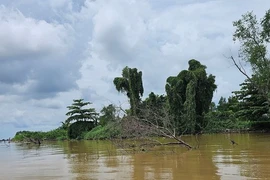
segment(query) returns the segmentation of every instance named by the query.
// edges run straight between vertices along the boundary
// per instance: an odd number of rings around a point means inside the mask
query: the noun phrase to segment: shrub
[[[15,141],[20,141],[29,140],[29,138],[39,140],[63,140],[67,139],[67,131],[62,128],[58,128],[47,132],[33,131],[20,131],[16,133],[14,138],[12,139]]]
[[[62,128],[59,128],[46,132],[45,137],[47,140],[63,140],[67,139],[67,130],[66,130]]]
[[[252,122],[251,123],[251,129],[254,130],[261,130],[270,131],[270,121],[254,121]]]
[[[85,133],[91,130],[95,127],[94,123],[90,121],[78,121],[74,123],[69,126],[68,131],[68,138],[73,139],[83,139]]]
[[[241,121],[234,116],[234,114],[225,113],[215,112],[210,112],[212,113],[208,113],[206,116],[207,125],[203,131],[205,132],[203,133],[215,133],[224,132],[228,129],[233,130],[246,130],[250,128],[250,121]]]
[[[28,138],[35,139],[43,140],[46,137],[46,133],[45,132],[35,131],[34,132],[30,131],[20,131],[16,133],[14,138],[13,139],[13,140],[18,141],[22,141]]]
[[[94,128],[90,131],[85,134],[84,139],[108,139],[115,138],[120,135],[121,129],[119,123],[115,122],[111,122],[104,126],[102,126],[100,125]]]

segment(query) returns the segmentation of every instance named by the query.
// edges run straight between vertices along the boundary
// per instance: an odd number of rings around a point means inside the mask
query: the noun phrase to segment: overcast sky
[[[22,130],[40,130],[45,131],[53,129],[61,125],[61,121],[65,121],[66,106],[70,105],[73,99],[82,98],[93,103],[93,107],[99,111],[101,107],[110,103],[128,105],[128,101],[126,97],[116,91],[112,82],[114,77],[121,76],[121,70],[126,66],[135,67],[143,72],[144,98],[152,91],[158,94],[165,94],[164,86],[168,76],[176,75],[182,70],[188,68],[188,60],[196,59],[208,67],[207,72],[216,76],[217,89],[214,96],[213,101],[217,102],[221,96],[228,97],[232,91],[239,89],[239,85],[244,79],[226,56],[236,55],[240,46],[232,41],[233,28],[232,22],[241,18],[241,15],[252,10],[260,19],[270,6],[270,0],[113,0],[0,0],[0,122],[0,139],[14,136],[15,132]]]

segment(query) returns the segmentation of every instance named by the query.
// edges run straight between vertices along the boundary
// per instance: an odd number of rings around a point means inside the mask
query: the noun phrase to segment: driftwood
[[[8,139],[4,139],[0,140],[0,142],[9,142],[10,144],[11,140],[10,138]]]
[[[233,140],[231,138],[230,142],[231,140],[232,145],[238,145],[238,143],[237,143]]]
[[[27,143],[32,143],[40,145],[41,143],[40,139],[34,139],[29,137],[23,136],[27,141]]]
[[[140,147],[145,146],[159,146],[174,145],[184,145],[184,144],[177,142],[170,142],[164,143],[158,142],[154,143],[155,142],[151,143],[148,143],[140,144]],[[190,148],[192,148],[191,145]]]

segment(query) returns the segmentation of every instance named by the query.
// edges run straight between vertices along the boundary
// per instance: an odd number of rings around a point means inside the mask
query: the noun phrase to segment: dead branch
[[[241,63],[237,64],[233,56],[230,57],[230,58],[233,62],[237,69],[246,77],[247,77],[247,78],[259,92],[259,93],[267,99],[268,106],[270,106],[270,102],[269,93],[268,95],[269,89],[270,80],[268,77],[266,81],[267,81],[265,86],[259,86],[261,85],[255,82],[254,81],[246,72],[242,66],[242,64]],[[268,60],[264,58],[266,57],[263,57],[265,62],[266,61]],[[267,68],[265,69],[269,70]],[[267,64],[265,65],[267,66]]]
[[[163,113],[159,113],[150,109],[151,108],[145,108],[141,110],[140,109],[141,114],[140,117],[128,116],[124,117],[121,124],[122,124],[123,137],[130,138],[151,139],[156,142],[148,143],[150,142],[148,142],[142,145],[176,145],[176,144],[185,146],[189,149],[192,149],[193,147],[181,139],[181,136],[177,137],[175,132],[176,132],[172,119],[165,110]],[[162,143],[150,137],[165,137],[171,139],[172,139],[176,142]]]
[[[180,142],[172,142],[162,143],[158,141],[156,142],[151,142],[153,143],[148,142],[146,143],[140,144],[140,147],[147,146],[159,146],[174,145],[182,145],[186,146],[187,145]],[[189,146],[187,147],[190,149],[193,147]]]
[[[174,132],[173,132],[169,129],[165,127],[163,127],[156,125],[153,123],[145,119],[142,119],[142,120],[151,124],[151,126],[153,126],[157,132],[157,135],[163,135],[165,137],[176,140],[177,141],[179,142],[175,143],[172,144],[181,144],[185,146],[189,149],[192,149],[192,146],[191,146],[185,142],[181,139],[177,137],[176,136]],[[166,143],[164,144],[160,143],[160,145],[168,145],[173,143]]]
[[[247,74],[243,68],[240,67],[242,67],[241,63],[240,65],[236,63],[236,62],[233,56],[230,57],[236,67],[243,75],[247,77],[248,80],[252,81],[249,75],[247,75]]]
[[[27,142],[28,142],[40,145],[41,143],[42,142],[38,139],[36,140],[29,137],[23,136],[25,140],[26,138]]]

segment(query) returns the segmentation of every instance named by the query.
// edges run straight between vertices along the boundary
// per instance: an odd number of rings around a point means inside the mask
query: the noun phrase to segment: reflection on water
[[[217,135],[203,135],[199,137],[199,149],[189,151],[182,147],[177,146],[169,147],[154,147],[143,152],[134,151],[131,149],[125,151],[118,149],[109,141],[78,141],[55,142],[45,143],[40,146],[14,143],[0,143],[0,179],[21,179],[25,180],[32,179],[70,179],[74,180],[95,179],[139,179],[203,179],[207,180],[212,179],[266,179],[270,177],[270,153],[269,134],[221,134]],[[194,144],[196,144],[194,137],[186,135],[185,140]],[[234,139],[239,145],[232,145],[229,140]]]

